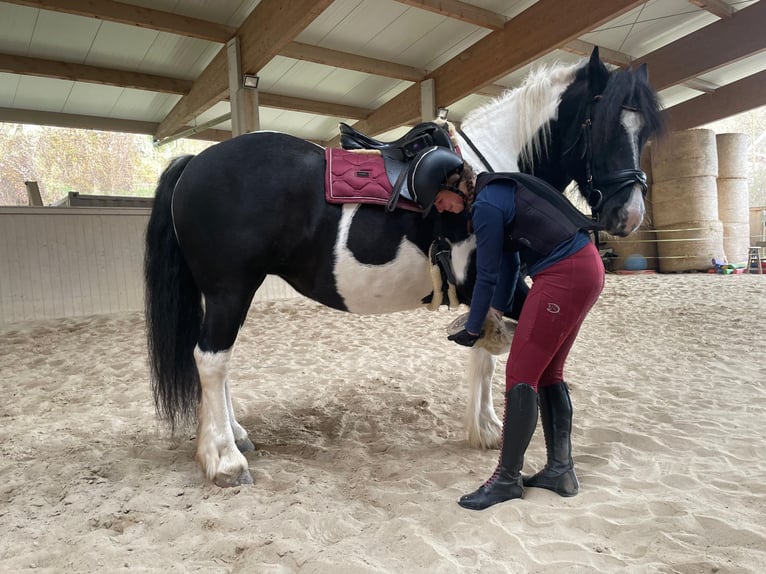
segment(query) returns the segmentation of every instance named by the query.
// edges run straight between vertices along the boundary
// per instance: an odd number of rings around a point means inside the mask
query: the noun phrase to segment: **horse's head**
[[[663,122],[655,91],[650,86],[645,64],[636,69],[609,71],[600,60],[597,47],[587,64],[578,71],[576,78],[562,96],[557,122],[562,137],[561,148],[562,158],[590,206],[593,213],[611,234],[624,237],[636,230],[642,223],[645,211],[644,198],[647,189],[646,176],[640,168],[640,154],[647,140],[662,130]]]

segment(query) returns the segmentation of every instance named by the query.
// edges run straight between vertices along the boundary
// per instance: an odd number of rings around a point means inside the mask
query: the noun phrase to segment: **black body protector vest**
[[[597,231],[604,228],[600,224],[589,218],[572,205],[565,196],[546,182],[536,177],[520,173],[491,173],[483,172],[477,177],[476,186],[477,194],[490,183],[497,181],[511,181],[516,184],[515,200],[516,216],[512,225],[506,230],[514,250],[526,248],[534,252],[538,257],[550,254],[553,250],[580,230]]]

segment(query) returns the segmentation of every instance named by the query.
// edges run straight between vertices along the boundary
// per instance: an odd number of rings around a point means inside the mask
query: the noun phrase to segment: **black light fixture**
[[[254,74],[243,74],[243,87],[246,88],[257,89],[259,82],[259,76]]]

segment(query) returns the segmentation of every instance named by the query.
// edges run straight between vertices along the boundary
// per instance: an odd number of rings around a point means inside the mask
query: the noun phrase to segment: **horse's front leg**
[[[228,367],[231,356],[231,349],[215,352],[204,352],[197,346],[194,353],[201,384],[201,398],[198,411],[197,460],[205,475],[218,486],[227,487],[253,483],[246,460],[237,447],[232,426],[232,419],[229,415],[226,384]]]
[[[255,447],[249,438],[246,430],[240,425],[236,419],[231,398],[230,387],[228,376],[225,381],[226,406],[232,431],[237,448],[242,453],[255,451]]]
[[[469,445],[480,448],[499,448],[501,442],[502,424],[494,410],[491,385],[496,363],[496,357],[484,349],[477,347],[472,347],[470,351],[467,373],[469,381],[469,393],[465,421],[465,429]]]

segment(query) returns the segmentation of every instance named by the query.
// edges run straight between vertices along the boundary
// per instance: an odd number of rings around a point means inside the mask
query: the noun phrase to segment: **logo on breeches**
[[[555,303],[548,303],[547,306],[547,311],[550,313],[554,314],[558,314],[560,311],[560,306]]]

